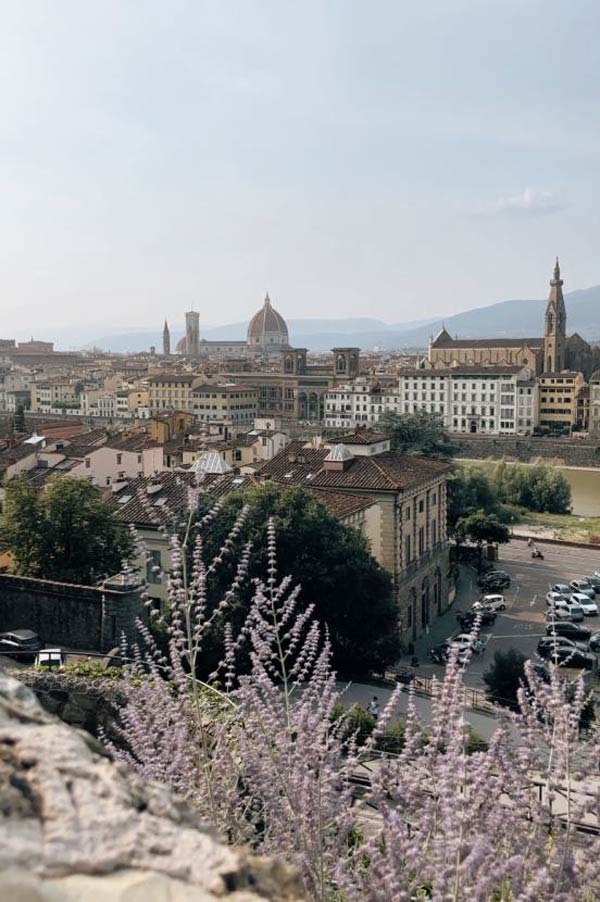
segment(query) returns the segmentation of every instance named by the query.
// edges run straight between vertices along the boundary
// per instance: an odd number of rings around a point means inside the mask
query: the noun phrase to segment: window
[[[408,565],[411,561],[411,537],[407,536],[405,539],[405,564]]]
[[[116,463],[117,465],[121,465],[122,463],[122,453],[118,453],[116,456]]]
[[[424,501],[422,498],[418,503],[418,509],[419,513],[422,513],[424,510]]]
[[[160,550],[153,550],[149,552],[146,564],[146,579],[149,584],[161,584],[161,554]]]
[[[418,537],[418,543],[419,555],[423,555],[425,548],[425,528],[420,526]]]
[[[85,468],[88,468],[88,470],[91,466],[91,461],[90,459],[86,459],[85,462]]]

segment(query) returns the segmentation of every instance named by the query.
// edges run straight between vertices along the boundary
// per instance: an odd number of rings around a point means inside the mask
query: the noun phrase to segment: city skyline
[[[243,322],[267,289],[288,318],[366,316],[392,323],[449,315],[509,298],[543,298],[548,261],[560,254],[571,291],[600,283],[595,246],[599,205],[597,104],[599,65],[589,38],[600,24],[600,10],[581,0],[570,5],[511,2],[495,8],[474,0],[435,2],[422,9],[403,9],[384,1],[374,10],[343,4],[190,4],[180,1],[165,8],[157,2],[146,3],[143,18],[135,6],[63,3],[58,11],[41,2],[8,6],[1,42],[5,79],[11,87],[1,99],[5,134],[2,153],[3,205],[0,213],[4,333],[21,336],[28,331],[47,338],[58,321],[70,326],[120,323],[123,328],[159,323],[194,304],[204,324]]]

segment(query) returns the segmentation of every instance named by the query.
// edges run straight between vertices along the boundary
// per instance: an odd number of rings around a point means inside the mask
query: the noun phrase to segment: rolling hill
[[[323,351],[339,345],[357,346],[367,350],[377,347],[383,349],[426,348],[430,335],[434,335],[445,325],[450,334],[466,338],[517,336],[537,336],[542,334],[546,300],[508,300],[445,317],[389,325],[380,320],[366,317],[338,319],[288,319],[291,344],[298,346],[304,346],[314,351]],[[577,290],[565,295],[568,333],[578,332],[588,341],[600,341],[600,285],[583,290]],[[117,352],[130,352],[146,349],[153,345],[160,349],[162,345],[161,331],[152,332],[144,331],[106,335],[89,342],[85,347],[97,347]],[[242,340],[246,335],[247,322],[241,322],[202,330],[202,336],[210,340]],[[173,328],[171,334],[172,348],[182,335],[184,330]]]

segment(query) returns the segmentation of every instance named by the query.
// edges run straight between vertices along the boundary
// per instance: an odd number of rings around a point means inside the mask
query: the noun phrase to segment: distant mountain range
[[[546,300],[509,300],[449,316],[396,324],[387,324],[380,320],[371,318],[319,319],[287,319],[291,344],[314,351],[328,350],[335,346],[358,346],[366,351],[376,348],[388,350],[426,348],[430,335],[435,335],[444,325],[451,334],[466,338],[517,336],[533,337],[542,336]],[[568,333],[578,332],[588,341],[600,341],[600,285],[587,289],[574,291],[566,295]],[[160,331],[132,331],[100,337],[86,344],[86,348],[96,347],[116,352],[130,352],[148,349],[153,344],[159,352],[162,347],[162,335]],[[210,340],[242,340],[246,337],[247,322],[203,329],[202,336]],[[171,332],[171,344],[173,349],[184,331],[174,328]]]

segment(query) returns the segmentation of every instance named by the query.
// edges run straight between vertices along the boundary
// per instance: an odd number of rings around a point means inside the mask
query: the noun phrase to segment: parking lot
[[[500,549],[500,558],[495,567],[509,573],[512,579],[511,586],[502,592],[507,602],[507,609],[499,613],[494,625],[482,628],[481,637],[487,641],[484,654],[474,655],[468,666],[465,681],[470,686],[483,686],[482,674],[489,667],[494,651],[516,648],[526,656],[535,660],[537,641],[545,634],[547,605],[545,595],[551,585],[590,575],[595,571],[600,571],[600,549],[549,545],[539,542],[538,546],[543,552],[545,560],[532,560],[530,550],[525,542],[516,540]],[[429,649],[454,634],[462,631],[456,621],[456,612],[469,610],[472,603],[480,597],[481,591],[477,585],[477,574],[468,567],[462,567],[457,598],[452,608],[432,625],[429,635],[416,643],[416,654],[420,662],[419,671],[424,675],[443,672],[443,667],[430,663],[428,653]],[[600,632],[600,616],[589,616],[583,622],[594,632]]]

